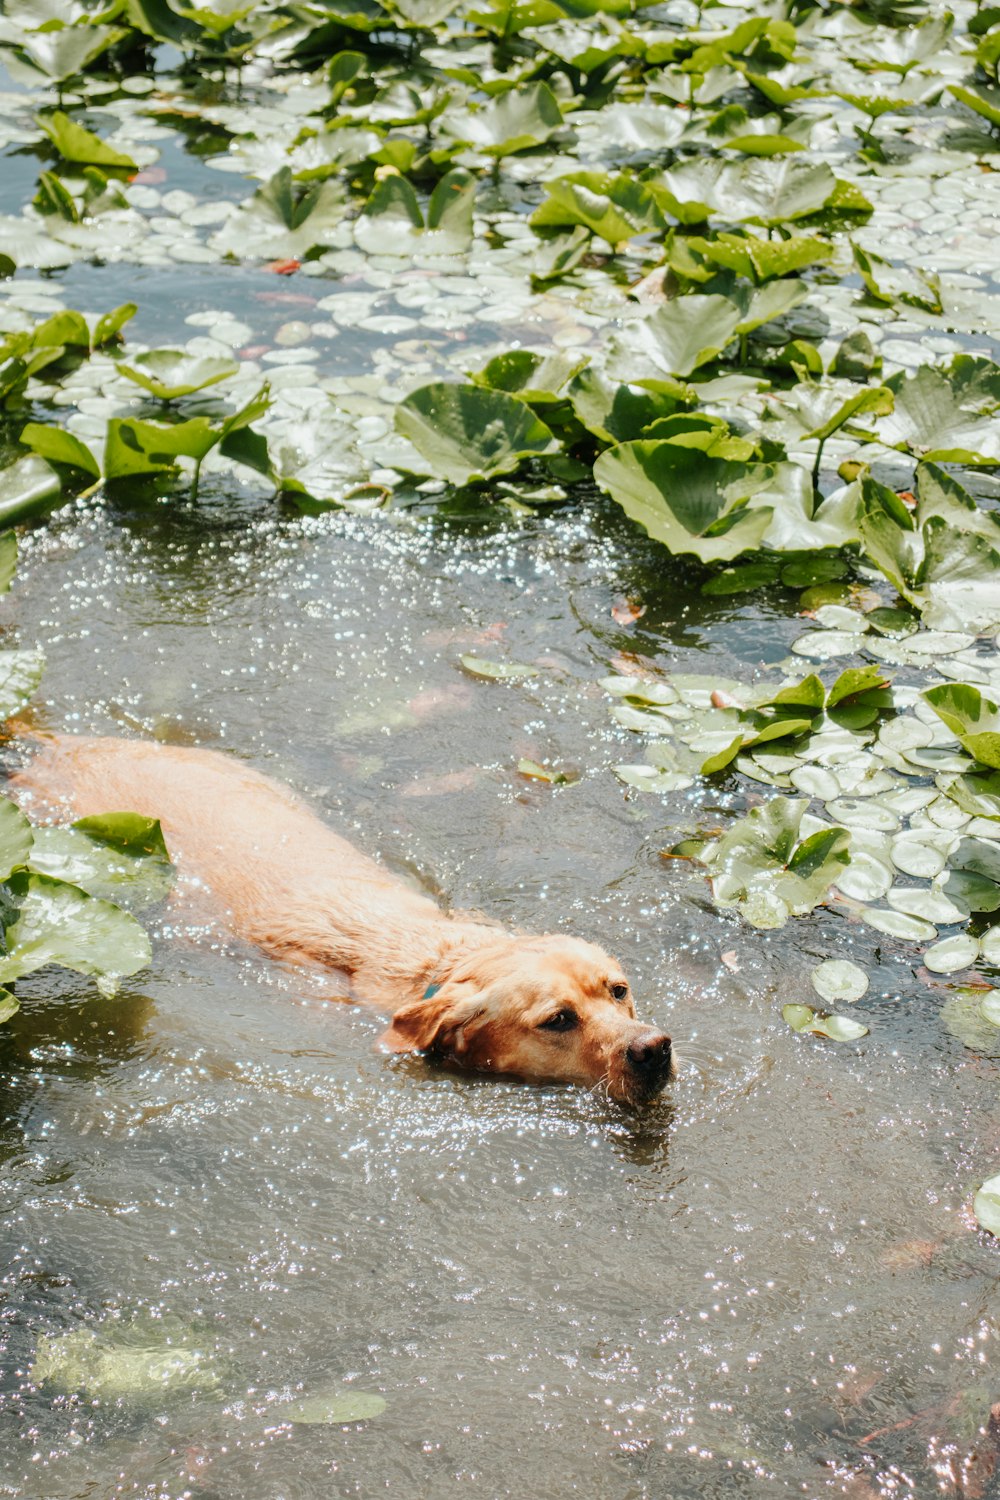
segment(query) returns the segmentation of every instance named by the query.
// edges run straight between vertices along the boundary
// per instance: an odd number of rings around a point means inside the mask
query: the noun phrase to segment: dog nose
[[[669,1073],[671,1062],[671,1037],[655,1033],[631,1042],[626,1049],[626,1058],[632,1069],[644,1079],[659,1078]]]

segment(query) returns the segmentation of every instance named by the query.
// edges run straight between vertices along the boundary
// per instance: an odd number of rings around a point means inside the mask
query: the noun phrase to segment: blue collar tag
[[[426,989],[422,998],[426,1000],[433,998],[443,986],[439,983],[432,983]]]

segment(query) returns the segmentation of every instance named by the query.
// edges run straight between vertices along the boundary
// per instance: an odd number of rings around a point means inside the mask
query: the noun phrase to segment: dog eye
[[[546,1029],[558,1032],[567,1031],[576,1027],[578,1019],[576,1013],[568,1009],[564,1009],[539,1024],[539,1029]]]
[[[610,991],[613,998],[617,1001],[624,1000],[628,994],[628,983],[620,982],[610,984]]]

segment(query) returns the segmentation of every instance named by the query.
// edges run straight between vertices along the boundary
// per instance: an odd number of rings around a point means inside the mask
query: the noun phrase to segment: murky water
[[[627,744],[595,682],[619,651],[659,664],[745,675],[782,656],[798,625],[791,618],[691,595],[682,572],[605,510],[288,520],[249,495],[62,514],[32,537],[6,615],[21,642],[48,644],[42,715],[52,727],[157,734],[223,747],[296,786],[362,846],[447,898],[529,927],[567,929],[611,946],[633,974],[642,1012],[673,1031],[681,1067],[670,1101],[637,1118],[580,1091],[464,1077],[377,1054],[378,1017],[325,999],[303,979],[217,935],[179,932],[164,912],[152,970],[111,1003],[71,976],[45,982],[0,1039],[9,1111],[4,1133],[2,1493],[20,1497],[149,1496],[309,1500],[319,1496],[667,1498],[843,1492],[849,1470],[868,1471],[878,1493],[931,1494],[927,1452],[953,1440],[962,1455],[993,1394],[998,1301],[995,1252],[967,1227],[962,1208],[997,1151],[995,1066],[967,1054],[939,1023],[942,993],[915,980],[913,953],[831,914],[762,935],[714,912],[691,874],[658,852],[714,812],[699,790],[665,803],[626,796],[609,769]],[[198,1339],[222,1373],[215,1393],[120,1402],[36,1391],[27,1374],[39,1337],[87,1326],[107,1331],[151,1316]],[[808,995],[808,972],[819,957],[854,953],[872,971],[871,1037],[842,1048],[789,1032],[779,1005]],[[363,1426],[290,1426],[281,1409],[292,1396],[336,1384],[385,1396],[385,1413]],[[539,677],[510,685],[470,681],[456,662],[466,650],[540,664]],[[576,785],[550,788],[515,776],[520,755],[584,771]],[[610,610],[624,596],[647,605],[636,625],[618,627]]]

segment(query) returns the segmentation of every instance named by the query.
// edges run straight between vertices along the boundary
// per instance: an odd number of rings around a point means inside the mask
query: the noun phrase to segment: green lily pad
[[[869,1033],[869,1028],[853,1019],[815,1009],[808,1004],[786,1004],[782,1009],[782,1017],[794,1031],[821,1035],[836,1041],[856,1041]]]
[[[975,759],[990,767],[1000,768],[1000,709],[992,700],[985,698],[976,686],[959,683],[947,683],[924,691],[922,696]]]
[[[864,921],[870,926],[888,935],[902,939],[920,942],[932,942],[937,936],[937,930],[933,923],[898,911],[866,907],[859,912]]]
[[[0,525],[6,526],[48,513],[61,502],[61,484],[58,474],[39,456],[29,455],[0,470]]]
[[[973,1204],[973,1210],[980,1226],[994,1235],[1000,1236],[1000,1174],[985,1181],[977,1191]]]
[[[23,881],[23,897],[15,920],[6,929],[7,952],[0,956],[0,983],[7,983],[52,963],[95,977],[128,976],[149,965],[151,957],[150,940],[134,918],[111,903],[92,897],[76,886],[39,874],[19,878]]]
[[[135,1327],[78,1328],[62,1335],[44,1334],[39,1338],[31,1371],[32,1381],[67,1392],[78,1392],[112,1401],[119,1398],[160,1399],[167,1395],[217,1390],[222,1380],[211,1350],[196,1344],[180,1330],[172,1337],[168,1327],[150,1320]]]
[[[132,174],[138,172],[138,166],[132,158],[111,148],[95,134],[87,130],[63,112],[57,110],[50,114],[39,116],[37,122],[42,131],[47,135],[63,159],[72,163],[95,165],[107,170],[115,170]]]
[[[562,111],[552,90],[542,81],[512,89],[479,109],[444,115],[442,124],[447,134],[458,140],[466,142],[485,154],[499,158],[534,148],[545,141],[563,126]]]
[[[926,967],[936,973],[953,973],[974,963],[979,955],[980,947],[979,940],[967,933],[961,933],[938,942],[924,951],[923,960]]]
[[[425,462],[425,472],[459,485],[511,472],[528,459],[557,451],[558,445],[549,428],[521,401],[502,392],[438,381],[412,392],[396,409],[396,429],[411,442]]]
[[[23,707],[36,692],[44,671],[45,659],[42,653],[37,651],[0,650],[0,718],[7,718]]]
[[[465,654],[460,657],[461,664],[465,671],[477,678],[494,681],[513,680],[521,680],[538,675],[538,669],[532,666],[513,662],[498,662],[479,657],[473,654]]]
[[[225,380],[238,372],[238,363],[222,359],[192,356],[181,350],[159,349],[137,356],[133,363],[120,362],[117,369],[160,400],[170,400],[189,395]]]
[[[6,881],[15,870],[24,866],[31,851],[33,840],[33,830],[28,820],[16,804],[6,797],[0,797],[0,880]]]
[[[594,467],[594,479],[650,535],[674,553],[694,553],[703,563],[729,559],[759,546],[770,520],[771,511],[766,507],[751,511],[745,508],[747,499],[767,485],[773,472],[768,466],[715,458],[667,440],[623,443],[600,455]]]
[[[827,960],[820,964],[812,971],[811,980],[814,988],[821,998],[828,1002],[857,1002],[869,989],[869,976],[860,967],[848,960]]]
[[[89,894],[136,911],[166,896],[172,884],[173,874],[158,822],[128,812],[81,820],[70,827],[41,827],[36,829],[29,862],[30,869],[81,888]]]
[[[710,872],[714,899],[722,907],[736,907],[755,926],[782,927],[790,915],[802,914],[822,902],[848,862],[848,834],[843,828],[827,826],[799,842],[797,836],[807,804],[804,800],[776,797],[766,807],[756,808],[705,849],[700,859]]]
[[[886,862],[867,850],[855,847],[852,851],[850,863],[837,878],[836,887],[843,894],[856,900],[867,901],[878,900],[888,892],[892,884],[893,874]]]

